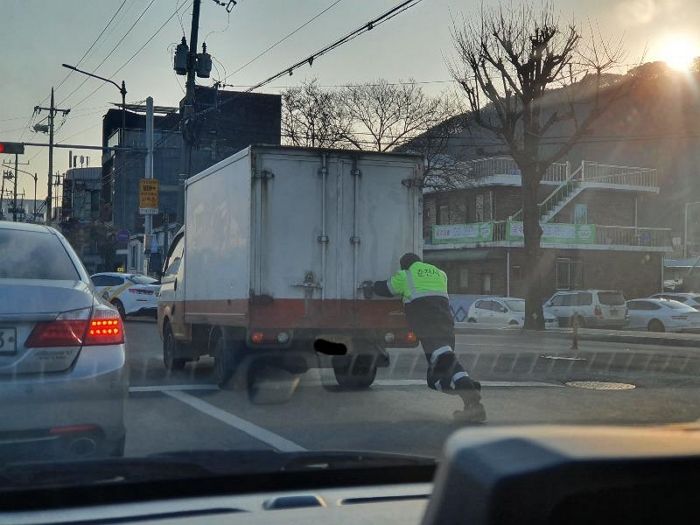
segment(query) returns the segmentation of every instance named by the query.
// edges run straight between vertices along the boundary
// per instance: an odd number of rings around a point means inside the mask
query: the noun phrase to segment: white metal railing
[[[626,226],[613,226],[595,225],[595,241],[591,244],[600,245],[633,246],[638,247],[663,248],[668,248],[672,247],[672,230],[669,228],[657,228]],[[487,244],[493,242],[503,242],[509,240],[507,232],[509,221],[494,221],[492,239],[489,241],[484,241],[479,244]],[[581,248],[585,249],[586,245],[581,243]],[[429,239],[427,244],[433,244]],[[522,240],[512,242],[521,243]]]
[[[515,161],[510,157],[488,157],[467,162],[471,177],[475,179],[499,175],[515,175],[520,176],[521,172]],[[554,163],[548,169],[543,177],[543,181],[548,182],[562,182],[566,180],[568,171],[567,167],[567,163]]]
[[[584,182],[590,182],[639,187],[653,188],[658,186],[657,170],[652,168],[647,168],[602,164],[590,161],[582,161],[583,169],[580,176],[580,180]]]
[[[672,236],[670,228],[625,227],[621,226],[606,226],[596,225],[596,244],[605,245],[639,246],[658,247],[672,247]]]

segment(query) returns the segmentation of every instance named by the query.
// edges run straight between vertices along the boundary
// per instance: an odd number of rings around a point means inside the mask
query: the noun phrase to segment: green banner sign
[[[541,223],[543,232],[541,240],[541,245],[550,244],[567,244],[572,245],[595,244],[596,238],[596,234],[595,225],[587,224]],[[506,239],[510,241],[519,241],[524,239],[523,222],[508,222],[506,230]]]
[[[432,233],[432,244],[474,244],[493,241],[494,222],[484,222],[482,223],[459,224],[447,225],[439,225],[433,226]]]

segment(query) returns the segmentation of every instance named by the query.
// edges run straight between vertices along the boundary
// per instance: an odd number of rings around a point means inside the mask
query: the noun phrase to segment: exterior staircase
[[[546,223],[550,221],[576,197],[587,188],[618,188],[635,189],[639,191],[650,191],[658,193],[658,188],[655,169],[615,166],[583,161],[580,166],[566,177],[538,206],[539,210],[540,222]],[[510,217],[514,221],[522,221],[522,208]]]

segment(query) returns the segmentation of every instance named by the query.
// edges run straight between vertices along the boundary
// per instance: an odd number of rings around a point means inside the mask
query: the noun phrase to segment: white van
[[[558,318],[560,326],[572,326],[574,319],[578,320],[579,327],[603,328],[621,328],[625,326],[627,310],[624,296],[621,291],[607,290],[583,290],[579,291],[561,291],[556,293],[543,305]]]

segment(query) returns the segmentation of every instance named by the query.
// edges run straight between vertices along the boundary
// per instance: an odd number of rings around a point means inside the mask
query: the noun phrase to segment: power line
[[[115,19],[124,6],[128,0],[123,0],[121,4],[98,35],[96,38],[75,65],[78,68],[97,43]],[[60,82],[56,87],[58,90],[74,72],[72,69],[66,75]]]
[[[305,27],[314,21],[341,2],[343,0],[336,0],[328,6],[301,25],[285,36],[274,43],[257,55],[225,77],[222,82],[222,83],[232,76],[244,69],[248,66],[291,37]]]
[[[91,73],[95,73],[112,55],[121,44],[123,42],[146,13],[155,2],[155,0],[151,0],[149,3],[126,32],[103,59],[96,67],[92,69]],[[62,104],[80,89],[89,79],[87,76],[76,88],[59,102],[59,106]]]
[[[146,41],[146,42],[133,53],[130,58],[125,61],[109,78],[110,80],[120,72],[155,38],[166,25],[177,15],[178,11],[174,11]],[[78,102],[72,106],[75,107],[81,104],[85,101],[90,98],[106,84],[101,83],[89,94]],[[178,9],[181,10],[182,8],[189,7],[192,3],[191,1],[184,4]],[[152,4],[154,0],[150,3]]]
[[[245,90],[245,92],[251,92],[270,83],[283,76],[293,74],[293,71],[307,64],[311,66],[316,59],[341,46],[351,41],[362,34],[371,30],[410,8],[419,4],[422,0],[406,0],[363,25],[347,34],[343,37],[328,45],[316,52],[258,83]],[[231,97],[217,106],[195,113],[195,117],[210,113],[217,110],[236,99],[238,97]]]

